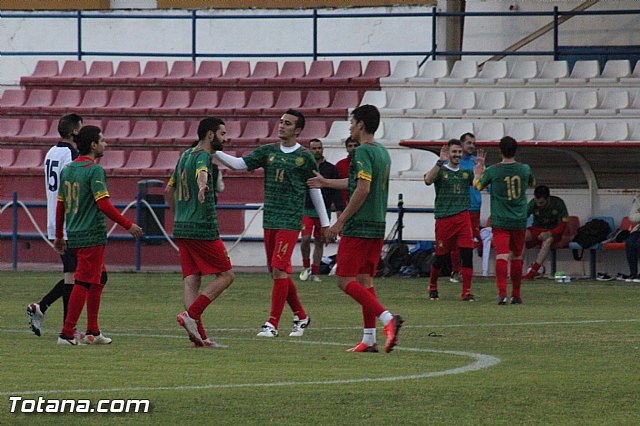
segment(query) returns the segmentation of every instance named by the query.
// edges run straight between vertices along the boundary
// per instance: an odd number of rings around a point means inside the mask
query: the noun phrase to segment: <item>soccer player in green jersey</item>
[[[288,110],[280,119],[278,127],[279,142],[262,146],[240,159],[217,150],[216,157],[231,169],[238,170],[245,169],[252,170],[262,167],[265,172],[264,190],[265,194],[263,224],[268,267],[274,280],[270,316],[257,335],[261,337],[277,337],[279,323],[285,303],[289,304],[293,312],[293,326],[289,336],[294,337],[301,337],[311,321],[298,299],[296,286],[289,275],[293,272],[291,264],[291,257],[302,227],[303,212],[307,187],[306,182],[318,168],[314,156],[297,142],[297,138],[304,127],[305,122],[304,115],[295,110]],[[329,220],[320,189],[309,190],[309,195],[318,214],[324,235],[329,224]]]
[[[142,237],[143,232],[141,228],[120,214],[110,202],[104,169],[95,161],[102,156],[107,145],[100,129],[95,126],[85,126],[80,129],[77,139],[78,157],[64,168],[60,175],[60,185],[56,215],[56,226],[54,247],[59,254],[63,254],[67,246],[75,251],[77,258],[77,265],[74,276],[75,282],[69,301],[67,315],[58,341],[59,345],[79,345],[78,340],[74,336],[75,327],[86,302],[87,306],[87,330],[84,341],[91,344],[110,344],[111,339],[103,335],[98,324],[98,316],[103,288],[101,277],[104,270],[104,253],[107,236],[105,215],[127,230],[136,238]],[[63,239],[66,221],[67,240]]]
[[[530,266],[524,279],[534,279],[538,275],[538,270],[547,257],[554,243],[560,241],[567,224],[569,215],[564,201],[560,198],[555,196],[551,196],[549,188],[544,185],[538,185],[534,191],[534,199],[530,200],[527,207],[527,216],[533,215],[533,224],[527,230],[525,239],[527,248],[540,247],[540,249],[535,262]]]
[[[227,347],[207,337],[201,318],[202,312],[234,281],[235,277],[227,252],[219,234],[215,204],[215,195],[216,181],[210,157],[215,150],[222,150],[225,142],[226,129],[223,121],[218,118],[211,117],[201,120],[198,127],[198,143],[184,152],[180,158],[165,190],[167,202],[174,215],[174,226],[173,235],[179,249],[184,286],[184,311],[177,316],[177,321],[187,332],[194,347],[202,347],[218,349]],[[202,276],[215,274],[215,278],[200,292]]]
[[[511,136],[505,136],[500,141],[499,145],[502,161],[484,170],[486,155],[485,150],[479,150],[474,171],[476,178],[474,182],[476,189],[481,190],[491,184],[490,204],[491,222],[493,230],[493,241],[496,252],[496,280],[498,291],[498,305],[507,305],[507,273],[509,258],[510,265],[512,288],[511,304],[522,304],[520,290],[522,278],[522,254],[524,249],[527,217],[527,211],[526,188],[535,186],[535,179],[529,166],[515,160],[517,142]]]
[[[424,181],[426,185],[434,184],[436,193],[435,204],[435,224],[436,242],[435,259],[432,263],[430,273],[429,297],[431,301],[439,299],[437,282],[442,264],[453,250],[459,249],[462,266],[460,270],[463,282],[461,300],[472,302],[476,300],[470,290],[472,282],[473,268],[472,250],[474,246],[471,220],[469,212],[470,196],[470,187],[473,182],[474,176],[472,171],[466,168],[461,168],[460,163],[463,151],[461,142],[457,139],[452,139],[441,148],[439,160],[435,164],[424,176]]]
[[[349,178],[333,180],[327,179],[316,173],[316,177],[308,181],[309,186],[317,188],[326,187],[343,190],[348,188],[350,196],[346,207],[335,223],[329,230],[328,236],[331,240],[341,235],[337,256],[337,283],[340,289],[359,303],[362,307],[364,323],[364,338],[354,347],[347,352],[378,352],[376,340],[376,317],[384,324],[385,344],[385,352],[390,353],[396,344],[399,331],[403,321],[401,315],[394,315],[381,305],[376,296],[372,279],[375,275],[384,240],[388,199],[388,184],[391,161],[387,149],[373,139],[380,122],[380,114],[377,108],[371,105],[363,105],[353,111],[351,117],[350,135],[352,139],[359,142],[360,146],[355,149],[350,168]]]

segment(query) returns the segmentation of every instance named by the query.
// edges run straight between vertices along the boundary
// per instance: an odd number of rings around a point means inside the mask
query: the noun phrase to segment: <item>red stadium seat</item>
[[[19,118],[0,118],[0,141],[4,141],[5,137],[9,136],[9,137],[18,135],[21,129],[21,123]]]
[[[234,140],[237,144],[257,144],[260,139],[267,138],[269,135],[269,121],[249,121],[246,125],[241,137]]]
[[[234,139],[239,138],[242,132],[242,125],[241,121],[235,120],[227,120],[225,122],[226,138],[229,139]]]
[[[64,64],[62,69],[58,75],[50,77],[49,80],[51,85],[68,85],[72,84],[75,80],[84,77],[86,74],[86,63],[83,61],[71,60],[67,60]]]
[[[353,78],[351,82],[360,86],[364,86],[366,87],[371,86],[378,87],[380,78],[389,76],[391,72],[390,69],[390,65],[389,61],[385,60],[372,60],[369,61],[363,74],[359,77]]]
[[[156,84],[166,85],[173,86],[182,83],[185,79],[192,78],[195,72],[195,62],[188,60],[178,60],[173,63],[171,70],[168,75],[156,78]]]
[[[183,121],[163,121],[159,132],[155,138],[154,138],[152,143],[157,144],[172,144],[178,139],[183,138],[187,130],[186,123]]]
[[[101,81],[103,84],[112,85],[119,85],[128,83],[130,80],[140,76],[140,63],[137,61],[121,61],[118,66],[115,73],[111,76],[102,78]]]
[[[273,61],[260,61],[256,63],[256,64],[253,72],[250,77],[244,78],[241,80],[242,85],[255,86],[261,86],[265,84],[267,80],[276,77],[278,74],[278,66],[277,62]]]
[[[250,76],[250,63],[247,61],[230,61],[227,66],[226,70],[222,76],[213,79],[212,84],[223,86],[233,86],[237,84],[240,79],[244,79]]]
[[[134,77],[128,80],[128,84],[134,84],[145,85],[154,84],[158,78],[166,77],[168,73],[168,67],[166,61],[148,61],[145,66],[143,72],[140,76]]]
[[[16,152],[18,153],[14,162],[11,166],[7,166],[4,170],[7,174],[22,174],[43,173],[42,166],[44,158],[43,152],[39,149],[21,149]]]
[[[307,87],[311,85],[320,85],[323,79],[333,76],[333,61],[315,61],[311,63],[308,74],[303,77],[297,78],[293,80],[292,84],[297,87]]]
[[[76,113],[83,114],[93,113],[97,109],[103,108],[108,104],[109,98],[109,91],[105,89],[96,89],[92,90],[87,90],[80,104],[75,109]]]
[[[113,142],[117,140],[124,139],[131,133],[131,124],[130,120],[110,120],[105,124],[105,128],[103,130],[103,134],[108,143]]]
[[[338,86],[346,86],[352,78],[360,77],[362,74],[362,66],[360,60],[342,60],[339,64],[337,69],[335,75],[323,79],[323,82],[331,85]]]
[[[161,107],[155,108],[152,112],[153,114],[172,115],[176,115],[180,110],[188,108],[191,103],[191,95],[189,91],[175,90],[169,91],[165,100]]]
[[[113,91],[109,102],[106,106],[102,108],[96,109],[96,113],[106,114],[113,115],[117,114],[121,114],[125,108],[130,108],[135,104],[136,100],[136,94],[134,90],[117,89]]]
[[[37,62],[37,63],[33,73],[29,76],[23,76],[20,80],[20,84],[24,86],[42,84],[47,84],[49,78],[55,76],[59,74],[58,62],[54,60],[41,60]]]
[[[318,113],[321,108],[325,108],[330,105],[331,99],[330,91],[326,90],[316,90],[309,92],[301,108],[298,108],[299,111],[305,115],[313,115]]]
[[[188,108],[180,109],[178,112],[179,115],[199,116],[208,115],[219,103],[218,91],[197,91],[191,104]]]
[[[219,61],[202,61],[200,64],[196,73],[193,77],[183,79],[183,84],[199,86],[207,85],[212,83],[213,79],[220,77],[222,74],[222,63]]]
[[[122,142],[139,144],[151,142],[159,132],[159,125],[157,121],[153,120],[140,120],[135,122],[134,126],[130,134],[124,139],[122,139]]]
[[[157,176],[168,176],[172,173],[176,166],[182,152],[183,151],[170,150],[172,151],[163,150],[158,153],[152,166],[147,169],[142,171],[141,174]]]
[[[45,135],[39,140],[50,144],[53,144],[60,140],[61,138],[58,131],[58,120],[55,119],[50,122],[49,128]]]
[[[300,134],[299,138],[303,140],[307,140],[315,138],[324,138],[327,134],[327,126],[325,121],[307,121],[304,128]]]
[[[49,89],[33,89],[29,94],[26,102],[22,106],[13,108],[17,110],[22,113],[34,113],[44,107],[48,107],[53,104],[54,96],[54,92]]]
[[[142,115],[147,115],[155,109],[160,107],[164,100],[164,93],[160,90],[146,90],[141,92],[134,106],[130,107],[126,107],[122,109],[122,112],[126,114]]]
[[[153,163],[153,155],[152,151],[148,150],[143,151],[141,150],[136,150],[131,152],[125,165],[119,168],[113,170],[112,174],[117,176],[118,175],[135,175],[140,174],[141,170],[150,168]]]
[[[253,91],[249,100],[246,106],[242,109],[236,110],[236,115],[245,116],[258,116],[262,114],[265,109],[269,109],[274,106],[275,99],[275,95],[273,91]]]
[[[99,159],[99,164],[104,168],[107,175],[111,174],[115,168],[117,169],[123,166],[125,162],[125,150],[113,150],[109,149],[105,151],[105,152],[103,157]]]
[[[187,130],[184,136],[180,138],[175,140],[175,143],[181,145],[186,145],[190,146],[193,142],[198,140],[198,136],[197,131],[199,125],[199,121],[193,121],[189,122]]]
[[[0,102],[0,106],[2,107],[4,113],[14,108],[23,106],[26,102],[28,93],[26,90],[16,89],[7,89],[2,93],[2,98]]]
[[[26,142],[24,143],[40,142],[49,129],[49,123],[47,119],[28,118],[30,119],[26,119],[19,134],[12,137],[5,137],[6,141],[17,142]]]
[[[87,126],[90,125],[95,126],[99,128],[104,132],[104,130],[103,123],[101,119],[84,119],[83,122],[83,126]]]
[[[288,61],[283,64],[281,71],[279,75],[275,77],[268,78],[264,81],[266,85],[275,85],[277,86],[290,84],[295,79],[303,77],[306,73],[306,66],[305,62],[301,61]]]
[[[15,162],[15,153],[14,149],[8,148],[0,148],[0,169],[10,166]]]
[[[76,78],[73,83],[76,84],[91,85],[101,83],[103,79],[108,78],[113,76],[114,72],[113,62],[109,61],[94,61],[91,65],[88,72],[85,76]]]
[[[211,114],[219,116],[230,116],[234,114],[236,110],[242,108],[246,105],[247,101],[247,95],[245,91],[226,91],[223,95],[219,105],[211,110]]]
[[[41,111],[49,113],[59,114],[63,114],[75,109],[81,102],[82,98],[82,92],[78,89],[63,89],[58,92],[54,102],[51,106],[42,108]]]
[[[340,90],[335,93],[330,107],[326,108],[319,108],[319,114],[323,116],[339,117],[346,118],[348,114],[347,113],[349,108],[354,108],[359,105],[360,98],[357,90]]]
[[[292,108],[295,109],[299,108],[303,102],[303,96],[302,92],[298,90],[292,91],[281,91],[275,104],[271,109],[263,111],[263,115],[264,114],[274,115],[279,117],[287,110]]]

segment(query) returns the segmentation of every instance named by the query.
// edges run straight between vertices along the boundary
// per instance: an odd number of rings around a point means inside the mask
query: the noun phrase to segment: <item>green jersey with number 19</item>
[[[341,233],[346,236],[373,239],[385,237],[386,215],[388,200],[388,184],[391,160],[386,148],[377,142],[363,144],[354,151],[354,156],[350,164],[349,183],[349,198],[351,198],[356,187],[358,178],[370,181],[370,190],[362,206],[352,217],[347,220]]]
[[[528,164],[516,163],[499,163],[487,168],[477,181],[476,189],[482,189],[491,184],[491,206],[490,210],[491,216],[491,226],[507,230],[521,230],[526,228],[527,218],[527,209],[526,188],[535,186],[535,179]]]
[[[189,149],[181,156],[168,184],[176,189],[175,194],[175,213],[173,237],[178,238],[201,240],[219,240],[219,235],[214,197],[215,184],[211,172],[211,154],[199,147]],[[207,185],[209,189],[205,194],[205,200],[203,204],[198,201],[198,195],[199,189],[197,181],[197,177],[200,171],[205,171],[207,175]]]
[[[280,148],[280,143],[261,146],[243,158],[249,170],[253,170],[261,167],[265,170],[264,185],[265,198],[264,205],[263,228],[268,229],[291,230],[298,231],[302,229],[302,220],[307,188],[306,180],[314,176],[313,172],[318,170],[316,160],[309,150],[301,146],[293,152],[285,153]]]
[[[79,157],[62,169],[60,176],[60,187],[58,193],[58,200],[64,202],[67,237],[67,246],[71,248],[92,247],[106,244],[107,236],[105,215],[99,209],[96,202],[105,197],[109,197],[104,169],[88,157]]]
[[[457,214],[463,211],[469,210],[470,200],[470,186],[473,183],[474,175],[471,170],[460,168],[453,170],[445,165],[439,169],[434,182],[436,195],[435,202],[435,219],[446,218]]]

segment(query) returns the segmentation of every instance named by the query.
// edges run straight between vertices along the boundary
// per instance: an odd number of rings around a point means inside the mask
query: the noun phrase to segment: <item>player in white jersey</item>
[[[78,156],[78,152],[74,138],[82,126],[82,117],[76,114],[69,114],[60,118],[58,125],[58,131],[62,139],[46,153],[44,164],[45,180],[45,189],[47,197],[47,233],[50,240],[55,240],[55,226],[57,199],[61,172],[64,167]],[[64,279],[60,280],[40,301],[29,304],[27,308],[31,329],[37,336],[41,335],[40,326],[44,318],[44,314],[49,306],[59,298],[63,297],[63,323],[67,312],[67,306],[74,282],[74,277],[77,261],[74,251],[67,249],[61,256],[64,274]]]

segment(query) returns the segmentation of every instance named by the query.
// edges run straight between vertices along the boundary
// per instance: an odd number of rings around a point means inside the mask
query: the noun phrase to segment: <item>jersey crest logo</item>
[[[268,157],[267,162],[268,164],[272,164],[275,159],[275,154],[270,154]]]
[[[468,179],[469,177],[469,173],[465,171],[462,175],[464,179]]]
[[[554,216],[558,214],[558,212],[555,208],[554,210],[553,208],[552,213]]]
[[[305,163],[305,159],[302,157],[297,157],[295,160],[295,165],[298,167],[300,167],[304,165]]]
[[[448,172],[447,174],[446,171],[443,175],[443,177],[446,181],[449,177]]]

